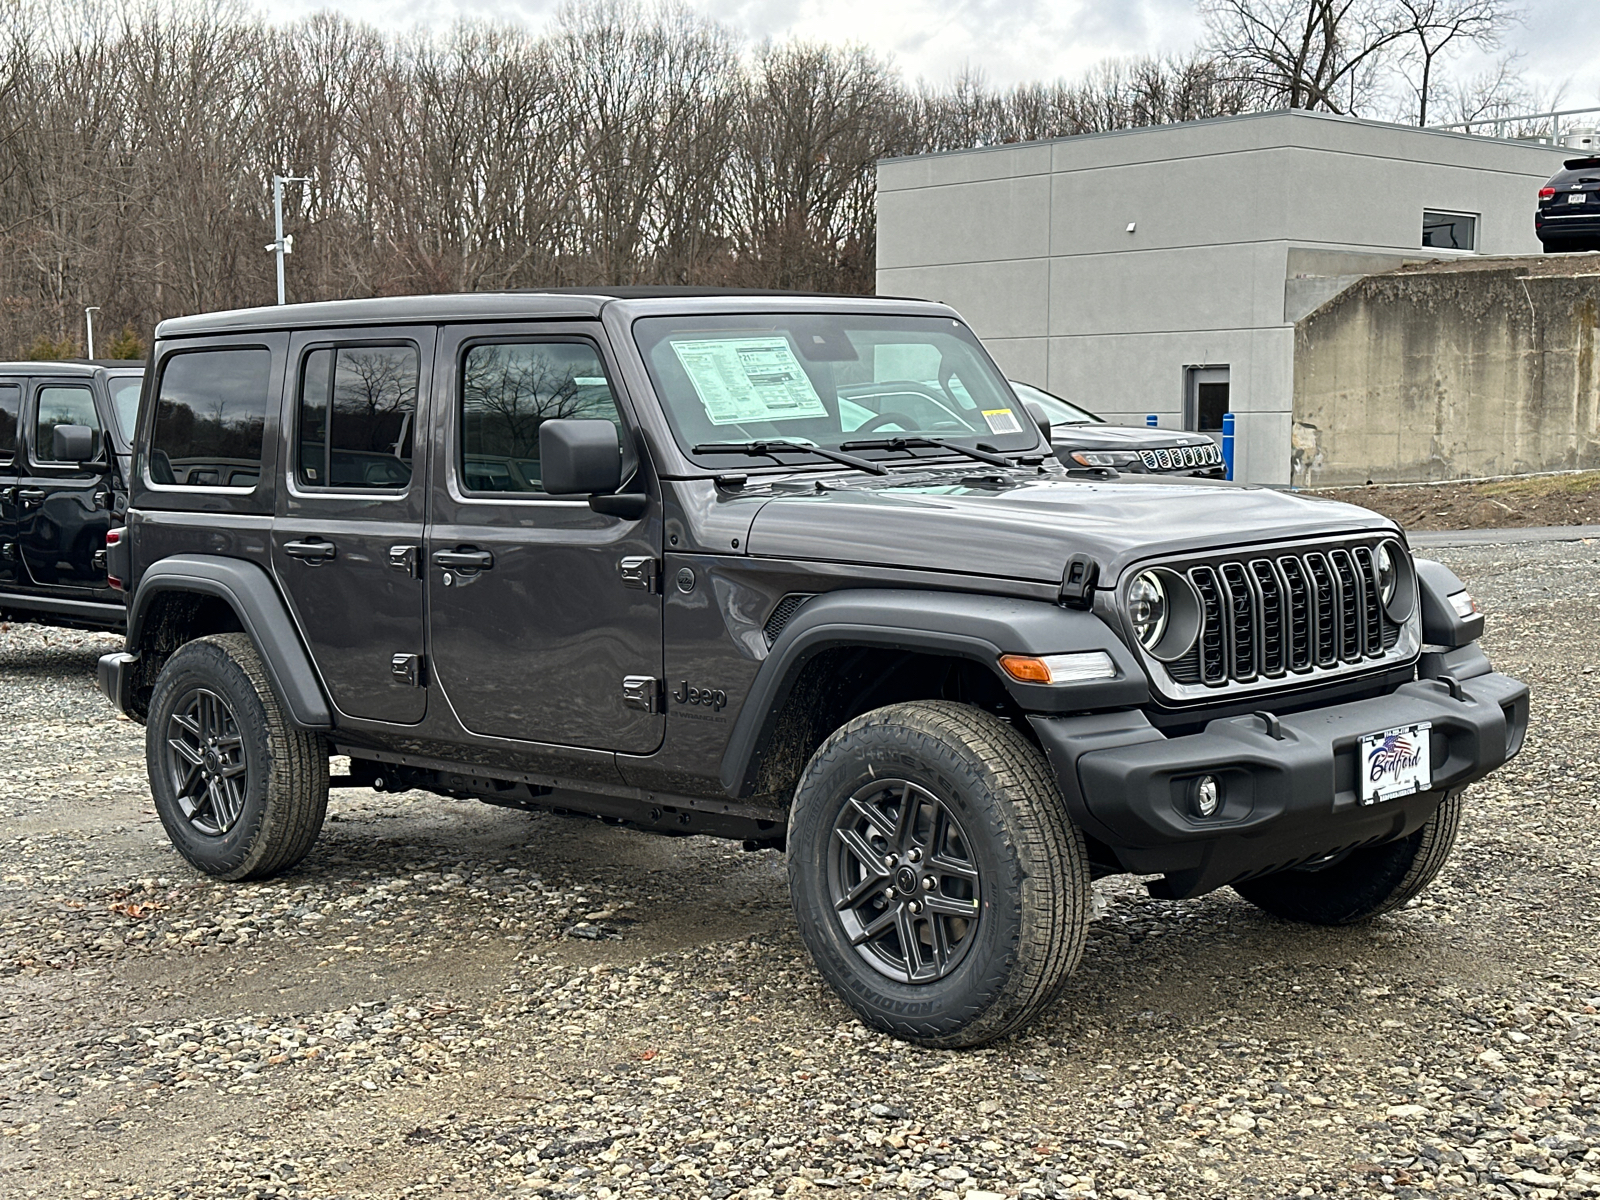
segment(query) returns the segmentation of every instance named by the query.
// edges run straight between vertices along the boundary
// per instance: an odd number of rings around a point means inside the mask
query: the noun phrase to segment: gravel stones
[[[1225,892],[1184,903],[1148,900],[1134,879],[1103,879],[1086,959],[1055,1007],[1021,1037],[974,1053],[924,1051],[864,1031],[816,977],[792,928],[779,856],[701,839],[658,839],[592,822],[410,794],[335,791],[325,836],[300,870],[264,884],[221,885],[194,875],[170,849],[149,807],[139,726],[117,720],[93,690],[93,659],[116,640],[13,625],[0,633],[0,1195],[123,1197],[672,1197],[919,1196],[925,1200],[1076,1197],[1128,1200],[1346,1195],[1600,1197],[1600,988],[1595,917],[1600,760],[1593,736],[1599,572],[1591,546],[1547,544],[1444,552],[1490,613],[1488,647],[1498,664],[1534,682],[1534,728],[1522,759],[1472,791],[1459,849],[1439,884],[1402,912],[1360,929],[1308,930],[1269,919]]]

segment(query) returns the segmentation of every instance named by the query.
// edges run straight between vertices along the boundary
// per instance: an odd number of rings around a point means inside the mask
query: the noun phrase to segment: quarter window
[[[20,408],[20,387],[16,385],[0,385],[0,464],[11,463],[15,455]]]
[[[576,341],[482,343],[468,348],[464,359],[461,393],[461,482],[467,492],[540,494],[539,429],[545,420],[560,418],[602,418],[621,426],[617,405],[598,353],[591,343]]]
[[[147,472],[152,483],[196,487],[255,487],[260,474],[272,355],[264,348],[233,349],[184,352],[167,357],[161,375]]]
[[[420,357],[415,345],[325,347],[313,350],[303,360],[300,383],[298,477],[302,486],[371,489],[404,489],[411,479],[415,413],[418,393]]]
[[[90,389],[77,386],[47,386],[39,387],[37,394],[35,432],[30,454],[34,460],[44,462],[53,461],[54,431],[57,426],[74,425],[87,426],[99,434],[101,426]]]

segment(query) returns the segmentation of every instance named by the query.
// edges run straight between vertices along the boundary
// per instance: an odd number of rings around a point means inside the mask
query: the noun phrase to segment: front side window
[[[97,434],[102,430],[91,391],[86,387],[71,385],[47,385],[40,387],[37,394],[35,432],[30,456],[39,461],[54,461],[54,430],[57,426],[74,425],[87,426]]]
[[[1022,406],[967,327],[950,318],[831,313],[642,318],[634,324],[635,337],[681,446],[693,455],[695,446],[787,441],[846,450],[856,443],[928,436],[1015,453],[1035,447],[1039,436]],[[705,458],[705,465],[720,465],[726,459]]]
[[[271,353],[263,347],[181,352],[166,358],[160,381],[147,470],[151,483],[195,487],[254,487],[259,480],[270,379]]]
[[[12,384],[0,385],[0,464],[7,464],[13,462],[15,456],[20,413],[20,403],[21,391],[20,386]]]
[[[418,348],[410,344],[397,346],[347,346],[316,348],[305,356],[301,370],[298,424],[298,478],[301,486],[402,490],[411,482],[414,424],[420,377]]]
[[[539,429],[545,420],[561,418],[601,418],[621,426],[621,418],[602,362],[593,344],[577,340],[482,343],[468,347],[462,365],[459,468],[463,490],[473,493],[542,493],[539,462]]]

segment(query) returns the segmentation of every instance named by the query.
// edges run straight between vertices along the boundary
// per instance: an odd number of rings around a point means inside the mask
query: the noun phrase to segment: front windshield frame
[[[780,443],[789,440],[837,451],[842,445],[907,438],[908,446],[848,450],[850,454],[889,465],[958,454],[948,448],[920,446],[916,439],[931,438],[1014,456],[1040,452],[1041,436],[1007,380],[970,329],[954,317],[840,310],[767,312],[642,315],[631,321],[632,336],[675,442],[687,461],[712,473],[753,470],[839,470],[839,465],[800,450],[787,454]],[[772,378],[785,377],[778,406],[760,398],[754,358],[764,355]],[[769,445],[781,458],[756,451],[745,454],[695,452],[700,445]],[[900,406],[919,409],[912,428],[883,419],[890,410],[881,406],[892,396]],[[716,396],[716,386],[732,378],[734,383]],[[733,353],[734,341],[751,356]]]
[[[123,440],[131,444],[134,437],[140,396],[144,379],[142,374],[111,375],[107,379],[107,389],[115,422]]]
[[[1021,400],[1026,401],[1032,400],[1043,408],[1053,425],[1081,425],[1105,423],[1103,418],[1039,387],[1015,380],[1010,380],[1011,386]],[[1057,419],[1057,413],[1062,410],[1073,415],[1066,419]]]

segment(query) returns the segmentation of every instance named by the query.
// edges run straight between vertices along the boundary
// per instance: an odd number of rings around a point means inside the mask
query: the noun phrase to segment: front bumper
[[[1482,778],[1520,750],[1528,721],[1528,688],[1515,679],[1491,671],[1464,681],[1421,679],[1379,697],[1297,713],[1271,721],[1256,715],[1213,720],[1199,733],[1168,739],[1136,712],[1029,718],[1052,763],[1074,819],[1092,837],[1109,847],[1125,871],[1166,876],[1151,891],[1174,898],[1199,895],[1219,887],[1359,846],[1407,836],[1430,818],[1444,792]],[[1433,771],[1430,791],[1368,805],[1360,804],[1357,766],[1359,740],[1365,734],[1430,721]],[[1191,798],[1194,782],[1206,774],[1223,783],[1222,809],[1208,819],[1195,814]]]

